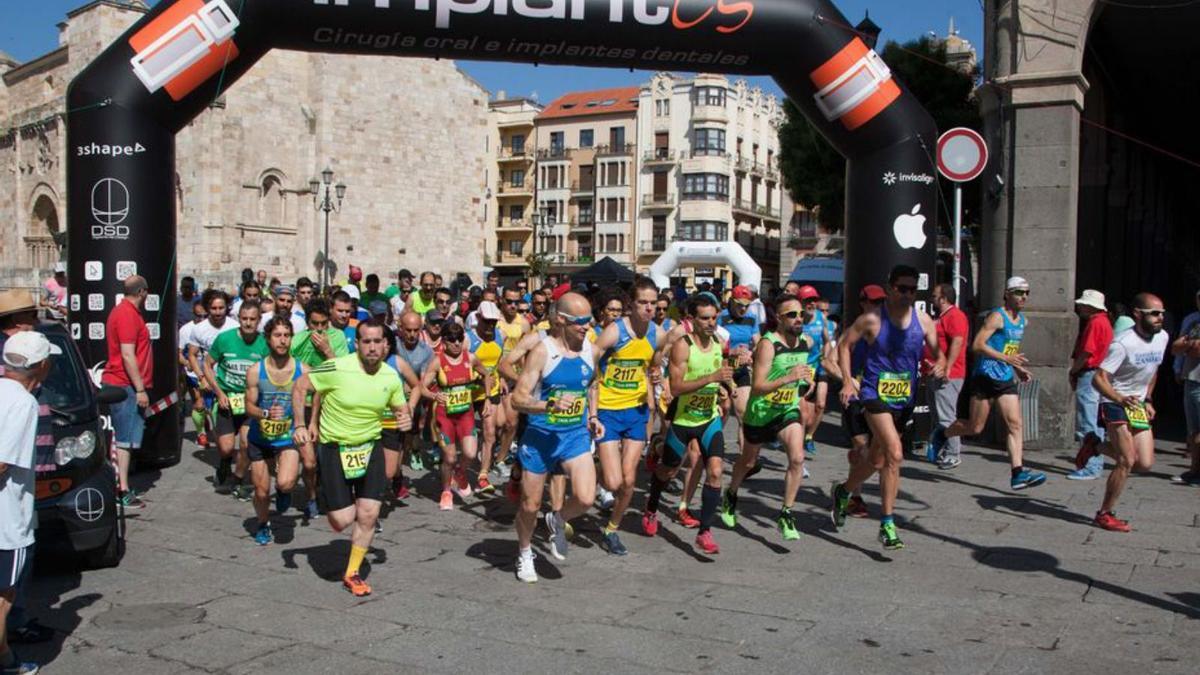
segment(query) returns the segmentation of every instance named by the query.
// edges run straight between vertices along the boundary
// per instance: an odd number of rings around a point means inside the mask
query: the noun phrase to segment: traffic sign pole
[[[953,283],[956,301],[961,295],[961,258],[962,210],[962,184],[956,181],[954,198],[955,204],[954,222],[953,243],[954,254],[953,267]]]
[[[953,262],[953,285],[957,301],[961,299],[962,215],[962,183],[975,179],[981,174],[987,163],[988,154],[985,141],[978,133],[970,129],[959,127],[947,131],[939,138],[937,148],[937,164],[939,172],[944,176],[955,183],[954,201]]]

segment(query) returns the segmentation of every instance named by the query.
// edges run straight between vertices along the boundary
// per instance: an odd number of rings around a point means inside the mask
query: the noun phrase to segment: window
[[[510,182],[513,187],[523,187],[525,180],[525,171],[523,170],[512,170],[510,173]]]
[[[590,225],[593,221],[593,202],[589,200],[590,201],[580,201],[578,205],[578,216],[580,225]]]
[[[621,150],[625,144],[625,129],[622,125],[621,127],[611,127],[609,136],[611,148],[615,151]]]
[[[728,224],[716,221],[683,221],[678,228],[678,238],[687,241],[727,241],[728,229]]]
[[[511,138],[511,148],[513,154],[523,154],[525,147],[525,138],[524,134],[514,134]]]
[[[729,180],[728,176],[712,173],[699,173],[697,174],[685,174],[684,179],[684,188],[682,198],[686,200],[727,200],[729,193]]]
[[[591,148],[594,144],[594,131],[591,129],[581,129],[579,132],[579,142],[578,144],[580,148]]]
[[[564,132],[560,131],[550,132],[550,148],[552,154],[561,154],[565,147],[564,140]]]
[[[726,133],[724,129],[710,128],[698,128],[694,130],[693,155],[720,155],[725,153],[726,145]]]
[[[652,250],[665,250],[666,236],[666,216],[654,216],[652,220]]]
[[[694,94],[694,101],[696,106],[719,106],[724,107],[725,103],[725,89],[721,87],[709,86],[695,87]]]
[[[523,253],[523,241],[518,239],[510,239],[508,242],[508,254],[519,256]]]
[[[659,99],[655,101],[655,115],[660,117],[665,116],[669,116],[670,112],[670,99]]]
[[[525,207],[518,204],[518,205],[509,205],[509,216],[512,221],[518,221],[523,219]]]

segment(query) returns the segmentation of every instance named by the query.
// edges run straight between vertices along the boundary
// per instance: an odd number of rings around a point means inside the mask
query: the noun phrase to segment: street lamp
[[[321,173],[320,181],[315,177],[308,180],[315,210],[324,212],[325,216],[324,241],[322,273],[322,291],[327,290],[330,284],[329,229],[329,212],[340,212],[340,208],[346,192],[347,186],[340,182],[332,186],[333,190],[332,197],[330,190],[334,175],[333,169],[326,167]],[[324,189],[323,195],[319,190],[323,185]]]

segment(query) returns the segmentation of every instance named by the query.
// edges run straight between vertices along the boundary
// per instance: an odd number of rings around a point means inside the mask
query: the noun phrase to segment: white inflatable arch
[[[660,288],[667,288],[670,284],[670,274],[681,266],[698,264],[705,265],[726,264],[732,267],[739,279],[739,284],[753,286],[761,291],[762,269],[739,244],[734,242],[703,242],[683,241],[671,243],[667,250],[650,266],[649,275]]]

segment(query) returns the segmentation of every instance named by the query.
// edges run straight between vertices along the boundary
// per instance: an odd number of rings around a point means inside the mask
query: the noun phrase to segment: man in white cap
[[[936,427],[930,439],[930,453],[939,456],[947,439],[958,436],[979,434],[984,429],[994,400],[1007,428],[1006,446],[1011,466],[1010,486],[1014,491],[1041,485],[1047,479],[1044,473],[1032,471],[1023,466],[1023,426],[1017,384],[1031,379],[1027,358],[1020,350],[1027,323],[1023,310],[1030,294],[1030,286],[1024,278],[1015,275],[1006,281],[1003,305],[990,311],[972,343],[972,350],[978,358],[970,380],[971,398],[969,419],[956,421],[948,427]]]
[[[1187,437],[1187,447],[1190,459],[1189,469],[1171,479],[1174,484],[1193,485],[1200,485],[1200,289],[1195,293],[1195,302],[1197,310],[1185,316],[1181,324],[1179,335],[1171,346],[1171,351],[1175,358],[1173,365],[1176,379],[1183,384],[1184,403]]]
[[[40,332],[22,330],[5,340],[3,352],[4,377],[0,379],[0,514],[4,514],[0,521],[0,671],[7,673],[32,673],[37,671],[37,664],[20,662],[8,645],[7,619],[14,602],[18,586],[25,577],[35,541],[35,440],[37,432],[39,405],[32,393],[44,382],[51,369],[51,356],[63,353]]]
[[[1105,438],[1105,431],[1098,423],[1100,395],[1092,383],[1097,370],[1103,361],[1113,337],[1113,329],[1107,314],[1103,292],[1087,288],[1075,301],[1076,312],[1082,320],[1080,330],[1072,356],[1072,364],[1069,372],[1070,384],[1075,393],[1075,440],[1082,445],[1075,461],[1076,470],[1066,477],[1073,480],[1094,480],[1102,474],[1104,467],[1103,456],[1092,451]]]

